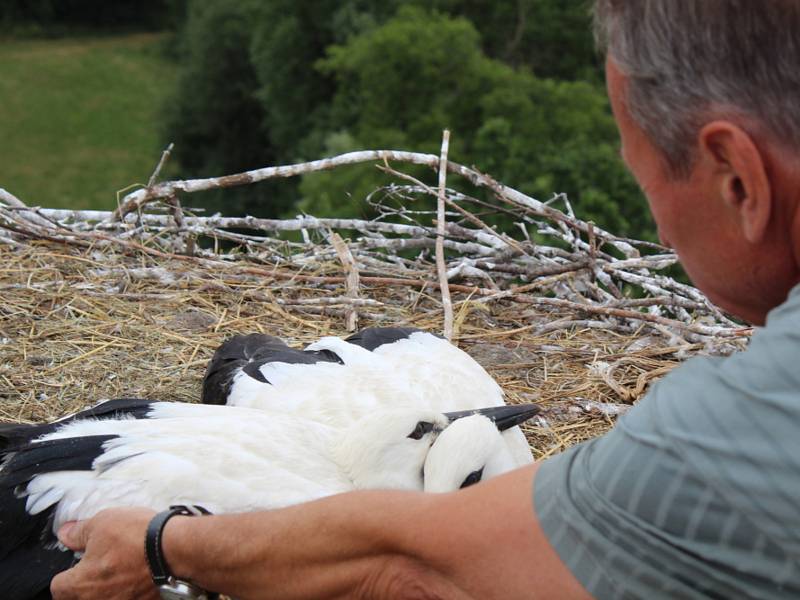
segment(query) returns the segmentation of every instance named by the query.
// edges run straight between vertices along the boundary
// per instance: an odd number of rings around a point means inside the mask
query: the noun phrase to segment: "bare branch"
[[[160,159],[149,180],[148,181],[147,188],[151,188],[155,183],[164,165],[169,158],[172,150],[174,147],[174,143],[170,143],[167,148],[163,151]]]
[[[331,233],[331,242],[343,266],[345,274],[346,296],[351,299],[358,299],[359,293],[359,273],[354,259],[346,243],[336,232]],[[358,320],[358,315],[354,306],[349,306],[346,311],[346,326],[348,331],[353,332],[357,330]]]
[[[444,313],[444,337],[448,340],[452,340],[453,334],[453,310],[448,281],[448,277],[444,255],[445,219],[445,201],[447,166],[447,160],[450,134],[449,130],[444,130],[443,135],[439,167],[439,187],[437,209],[436,262]]]

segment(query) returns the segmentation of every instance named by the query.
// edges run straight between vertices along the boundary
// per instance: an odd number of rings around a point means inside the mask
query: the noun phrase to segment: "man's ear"
[[[698,137],[700,155],[700,163],[709,168],[710,183],[715,197],[719,198],[737,221],[744,237],[749,243],[759,243],[766,235],[773,208],[772,191],[764,157],[750,135],[739,126],[728,121],[719,120],[708,123],[701,130]]]

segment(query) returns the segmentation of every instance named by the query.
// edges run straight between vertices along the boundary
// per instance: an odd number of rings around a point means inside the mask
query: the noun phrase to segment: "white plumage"
[[[344,430],[292,415],[243,408],[171,403],[153,403],[146,419],[122,418],[72,421],[30,443],[96,436],[115,436],[102,444],[102,453],[95,457],[90,470],[36,474],[25,490],[27,512],[35,514],[57,503],[55,527],[68,520],[87,518],[101,509],[121,505],[163,507],[173,503],[201,504],[213,512],[232,512],[285,506],[349,490],[369,488],[423,489],[423,469],[430,446],[449,422],[446,416],[429,411],[385,410],[363,417]],[[419,439],[408,438],[420,421],[434,426]]]
[[[426,459],[425,472],[425,492],[445,492],[467,486],[482,480],[491,478],[516,468],[516,460],[502,436],[499,437],[495,424],[485,417],[478,416],[456,420],[440,434],[431,448]],[[463,442],[471,439],[471,443]]]
[[[299,351],[287,348],[277,338],[256,335],[235,337],[220,348],[209,366],[204,387],[204,401],[303,415],[337,427],[343,427],[371,412],[391,407],[406,407],[446,412],[505,405],[502,389],[472,357],[444,339],[418,329],[373,328],[345,340],[335,337],[325,337]],[[531,463],[534,457],[520,428],[514,427],[502,435],[517,467]]]

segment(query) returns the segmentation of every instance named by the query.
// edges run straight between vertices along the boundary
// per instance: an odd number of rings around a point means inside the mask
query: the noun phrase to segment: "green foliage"
[[[645,205],[640,202],[634,183],[621,166],[616,149],[617,133],[603,91],[587,83],[540,79],[485,56],[479,47],[479,35],[469,21],[407,7],[382,26],[329,49],[328,58],[318,63],[321,70],[334,76],[337,83],[329,128],[340,132],[335,139],[348,141],[343,150],[362,148],[396,148],[438,153],[440,131],[445,128],[453,130],[452,160],[476,167],[537,198],[549,198],[554,191],[567,193],[581,216],[623,234],[635,232],[650,234],[642,217]],[[377,175],[365,173],[360,181],[351,173],[333,172],[316,175],[302,186],[304,210],[319,214],[351,215],[364,214],[363,196],[381,181]],[[614,198],[634,198],[625,206],[616,205]]]
[[[264,123],[271,145],[279,150],[279,154],[289,160],[302,156],[303,138],[317,128],[327,100],[333,91],[329,81],[313,69],[312,65],[332,39],[329,24],[316,18],[317,12],[327,2],[315,5],[317,10],[309,10],[308,4],[291,0],[277,0],[262,7],[261,19],[255,29],[252,55],[254,68],[258,78],[257,96],[264,111]],[[331,13],[328,6],[321,14]]]
[[[178,49],[181,67],[174,96],[166,107],[164,139],[175,143],[174,158],[180,166],[180,176],[188,178],[236,173],[274,163],[278,158],[264,129],[265,109],[256,94],[258,83],[250,56],[252,25],[258,13],[260,3],[255,0],[219,0],[211,2],[190,2],[186,23],[181,34],[182,45]],[[237,212],[277,214],[288,208],[294,200],[294,194],[274,183],[266,183],[258,186],[209,192],[191,202],[195,206],[203,206],[212,212],[219,211],[230,213],[233,206]]]
[[[624,168],[618,156],[618,138],[604,92],[586,83],[537,79],[526,73],[512,72],[495,82],[492,92],[482,99],[484,110],[484,124],[478,129],[475,150],[471,158],[482,170],[536,198],[547,199],[554,193],[566,193],[581,219],[591,220],[620,234],[634,234],[650,238],[653,234],[645,204],[634,181]]]
[[[389,143],[408,142],[425,145],[417,148],[422,151],[432,150],[437,146],[435,138],[431,147],[431,134],[447,126],[460,130],[461,125],[473,125],[479,109],[476,100],[487,84],[484,66],[487,61],[480,51],[478,34],[468,21],[425,12],[419,9],[405,7],[387,25],[353,38],[347,45],[330,47],[328,59],[318,62],[319,69],[336,77],[337,91],[333,101],[332,119],[334,127],[354,127],[356,138],[363,143],[383,146]]]
[[[339,168],[331,172],[320,172],[304,176],[300,185],[301,199],[297,207],[299,211],[317,216],[344,217],[369,217],[369,210],[363,199],[385,182],[385,176],[379,173],[374,165],[354,165]],[[326,140],[324,155],[331,156],[363,149],[348,132],[331,133]]]
[[[286,0],[259,1],[200,0],[188,3],[188,19],[180,34],[180,79],[167,116],[164,138],[176,142],[176,157],[183,177],[232,173],[270,164],[278,164],[317,158],[327,142],[327,107],[335,90],[331,79],[314,68],[314,63],[323,56],[326,47],[346,35],[373,27],[378,16],[394,9],[392,2],[322,0],[313,4]],[[193,203],[214,211],[275,216],[290,211],[298,198],[297,179],[210,194]]]
[[[430,7],[452,16],[461,16],[470,21],[480,34],[482,48],[487,56],[517,67],[527,67],[540,77],[599,80],[600,70],[591,33],[590,2],[586,0],[506,0],[490,2],[483,0],[417,0],[413,3],[423,7]]]
[[[593,48],[586,0],[499,0],[491,3],[475,0],[324,0],[312,4],[290,0],[255,1],[189,0],[187,23],[181,34],[184,67],[167,128],[167,138],[177,142],[182,176],[230,173],[268,164],[283,164],[352,150],[386,148],[438,153],[442,128],[453,132],[450,158],[476,167],[531,195],[545,199],[558,192],[567,193],[580,216],[624,234],[653,237],[646,206],[617,156],[617,136],[601,82],[602,77]],[[321,215],[369,215],[364,197],[387,178],[372,166],[360,166],[305,176],[300,182],[281,182],[279,190],[269,190],[269,203],[253,200],[259,191],[224,192],[224,212],[276,216],[303,210]]]

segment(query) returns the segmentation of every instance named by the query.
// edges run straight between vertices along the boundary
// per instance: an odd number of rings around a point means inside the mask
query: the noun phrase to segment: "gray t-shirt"
[[[769,314],[766,327],[755,333],[747,350],[726,358],[699,357],[690,360],[663,379],[607,435],[572,448],[543,463],[536,478],[534,500],[540,523],[557,553],[585,588],[597,599],[717,598],[744,599],[800,598],[800,289],[797,285],[785,303]]]

